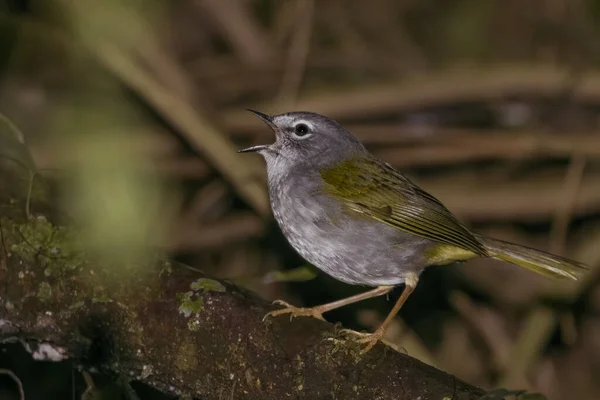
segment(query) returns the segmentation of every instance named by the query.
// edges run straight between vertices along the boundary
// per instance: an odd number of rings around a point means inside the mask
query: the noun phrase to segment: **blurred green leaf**
[[[215,291],[222,292],[226,291],[226,288],[219,282],[215,280],[206,278],[200,278],[192,283],[190,286],[191,289],[194,290]]]
[[[301,282],[311,280],[317,276],[317,272],[313,266],[309,265],[304,266],[284,271],[272,271],[266,274],[262,279],[263,283],[268,284],[278,282]]]
[[[546,396],[540,393],[525,393],[518,396],[518,400],[547,400]]]
[[[37,171],[36,170],[35,164],[29,150],[25,144],[25,139],[23,134],[7,117],[0,113],[0,157],[8,159],[17,163],[31,172]]]
[[[166,231],[165,227],[172,218],[179,205],[178,191],[169,190],[162,178],[148,169],[147,155],[139,150],[132,136],[146,128],[145,121],[137,105],[129,100],[115,83],[101,76],[95,77],[89,76],[89,81],[95,81],[94,91],[81,97],[78,102],[65,103],[55,114],[52,128],[55,135],[60,158],[69,160],[65,173],[66,179],[62,180],[65,206],[81,225],[81,240],[86,249],[103,259],[106,266],[114,266],[113,272],[134,277],[140,271],[136,269],[156,255],[151,249],[160,244]]]
[[[546,400],[545,396],[539,393],[528,393],[524,390],[508,390],[503,388],[499,388],[489,392],[482,396],[477,400],[505,400],[509,395],[518,400]]]
[[[523,390],[509,390],[500,388],[489,392],[482,396],[477,400],[504,400],[508,396],[518,396],[526,392]]]
[[[160,28],[161,2],[154,0],[132,0],[125,2],[118,0],[105,0],[101,2],[94,0],[61,0],[63,7],[63,12],[70,16],[69,20],[74,34],[83,42],[93,47],[98,43],[106,41],[117,44],[126,52],[136,52],[144,49],[148,44],[157,40],[153,33]]]

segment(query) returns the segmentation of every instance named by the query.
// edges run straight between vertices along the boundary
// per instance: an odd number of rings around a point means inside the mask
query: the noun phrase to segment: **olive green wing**
[[[455,216],[437,199],[421,189],[392,167],[374,158],[349,159],[334,167],[321,170],[326,192],[342,201],[351,209],[406,232],[439,242],[455,246],[472,252],[479,255],[487,255],[487,251],[471,232],[457,220]]]

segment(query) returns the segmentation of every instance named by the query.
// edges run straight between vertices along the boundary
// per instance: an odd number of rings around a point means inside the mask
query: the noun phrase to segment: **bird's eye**
[[[310,129],[309,129],[308,125],[307,125],[303,123],[298,123],[294,128],[294,135],[299,138],[301,138],[306,137],[309,133]]]

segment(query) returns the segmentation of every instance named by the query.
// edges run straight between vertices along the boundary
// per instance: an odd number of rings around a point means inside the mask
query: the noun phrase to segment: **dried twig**
[[[428,66],[427,61],[420,46],[415,42],[403,24],[405,10],[401,10],[399,6],[400,2],[387,0],[378,2],[378,7],[374,7],[356,19],[351,30],[364,30],[366,35],[371,38],[369,45],[370,49],[377,49],[375,57],[376,63],[387,62],[396,65],[397,72],[425,72]],[[348,8],[348,4],[342,3],[344,8]],[[357,16],[356,12],[352,13]]]
[[[273,48],[269,43],[268,37],[259,25],[257,25],[247,10],[246,3],[234,0],[196,0],[195,3],[212,16],[218,24],[226,38],[243,61],[257,67],[263,67],[273,62],[274,60]]]
[[[490,309],[475,305],[467,295],[460,292],[454,292],[450,299],[452,306],[457,310],[461,317],[483,341],[490,351],[493,368],[497,371],[504,370],[510,363],[511,338],[509,337],[503,324],[503,320],[494,313]]]
[[[290,105],[294,103],[301,85],[303,78],[310,48],[310,42],[313,26],[314,0],[296,0],[297,8],[296,13],[298,17],[295,32],[288,53],[286,68],[281,88],[278,96],[280,101],[286,102]]]
[[[182,179],[201,181],[205,179],[211,174],[211,170],[207,164],[196,157],[176,157],[171,158],[161,159],[156,160],[150,165],[146,166],[151,170],[156,170],[157,173],[173,176]]]
[[[478,70],[456,70],[421,76],[404,81],[369,87],[361,86],[357,89],[350,89],[329,94],[306,96],[298,101],[295,108],[315,111],[339,119],[383,116],[417,109],[476,100],[491,101],[513,95],[525,95],[548,96],[564,91],[564,81],[567,71],[544,65],[537,66],[516,66]],[[600,101],[600,74],[590,73],[582,77],[580,85],[574,90],[573,97],[574,101]],[[238,108],[226,114],[230,128],[241,131],[247,130],[251,123],[251,118],[241,113]],[[281,111],[277,102],[260,108],[268,112]]]
[[[560,197],[553,223],[550,236],[550,250],[557,254],[562,254],[565,248],[569,224],[572,217],[573,210],[582,181],[587,158],[581,155],[574,155],[568,168],[564,181],[562,193]]]
[[[539,356],[547,342],[548,336],[555,325],[554,311],[546,307],[540,307],[534,309],[526,319],[525,323],[520,329],[521,334],[516,341],[510,354],[511,363],[511,367],[506,370],[506,374],[501,378],[498,384],[499,387],[527,387],[526,374]]]
[[[278,48],[282,48],[285,41],[295,26],[294,21],[296,16],[297,2],[289,1],[278,2],[278,6],[275,12],[274,22],[271,30],[271,34],[274,38],[275,43],[277,44]]]
[[[416,180],[420,186],[438,198],[451,210],[461,217],[472,221],[499,220],[537,221],[546,219],[555,213],[556,207],[557,182],[561,182],[563,177],[559,174],[545,175],[542,180],[539,176],[530,176],[526,179],[522,179],[501,184],[496,181],[489,182],[481,175],[461,177],[455,174],[451,179],[446,177]],[[580,190],[573,207],[573,215],[580,215],[600,211],[600,176],[593,174],[587,174],[582,181]]]
[[[213,211],[218,207],[223,210],[223,204],[226,199],[228,192],[227,186],[220,180],[213,180],[205,185],[197,191],[192,200],[184,220],[193,223],[198,223],[216,219],[221,216]],[[223,211],[229,211],[228,209]]]
[[[493,159],[508,160],[537,157],[545,157],[564,158],[568,157],[575,151],[592,158],[600,158],[600,135],[557,135],[529,133],[503,134],[486,133],[481,131],[462,134],[453,130],[439,130],[439,134],[433,135],[426,139],[413,139],[412,146],[394,148],[389,146],[381,150],[374,151],[378,156],[397,166],[405,168],[469,162]]]
[[[136,65],[134,61],[112,44],[104,42],[98,42],[93,50],[104,64],[129,86],[140,94],[175,127],[181,132],[196,149],[204,154],[223,174],[258,213],[264,216],[269,215],[269,207],[265,189],[258,181],[254,179],[252,171],[258,171],[258,167],[251,158],[243,158],[236,154],[235,148],[230,141],[201,115],[194,110],[189,104],[162,86],[152,77]]]
[[[261,219],[252,214],[246,213],[238,213],[229,216],[211,224],[201,224],[195,221],[185,221],[178,224],[175,232],[169,238],[169,242],[165,245],[169,250],[177,252],[193,250],[198,251],[209,249],[216,249],[229,245],[233,242],[245,240],[258,237],[264,233],[264,225]]]

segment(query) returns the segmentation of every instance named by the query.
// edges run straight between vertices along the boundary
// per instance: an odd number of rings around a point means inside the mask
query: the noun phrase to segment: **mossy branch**
[[[50,216],[40,214],[39,202],[32,202],[33,218],[27,218],[24,211],[25,195],[19,196],[17,191],[0,191],[1,226],[0,271],[0,341],[18,340],[26,344],[36,359],[60,360],[69,357],[79,364],[135,379],[165,392],[202,398],[217,398],[224,393],[230,398],[261,399],[306,398],[363,399],[475,399],[483,395],[482,391],[460,381],[454,377],[380,344],[364,357],[359,355],[359,347],[340,336],[336,326],[310,318],[261,320],[271,307],[258,297],[227,282],[209,279],[190,269],[158,257],[139,268],[133,268],[125,262],[116,269],[127,272],[117,275],[113,266],[104,265],[72,243],[76,235],[70,226],[57,226]],[[0,172],[0,189],[13,187],[13,176],[5,170]]]

